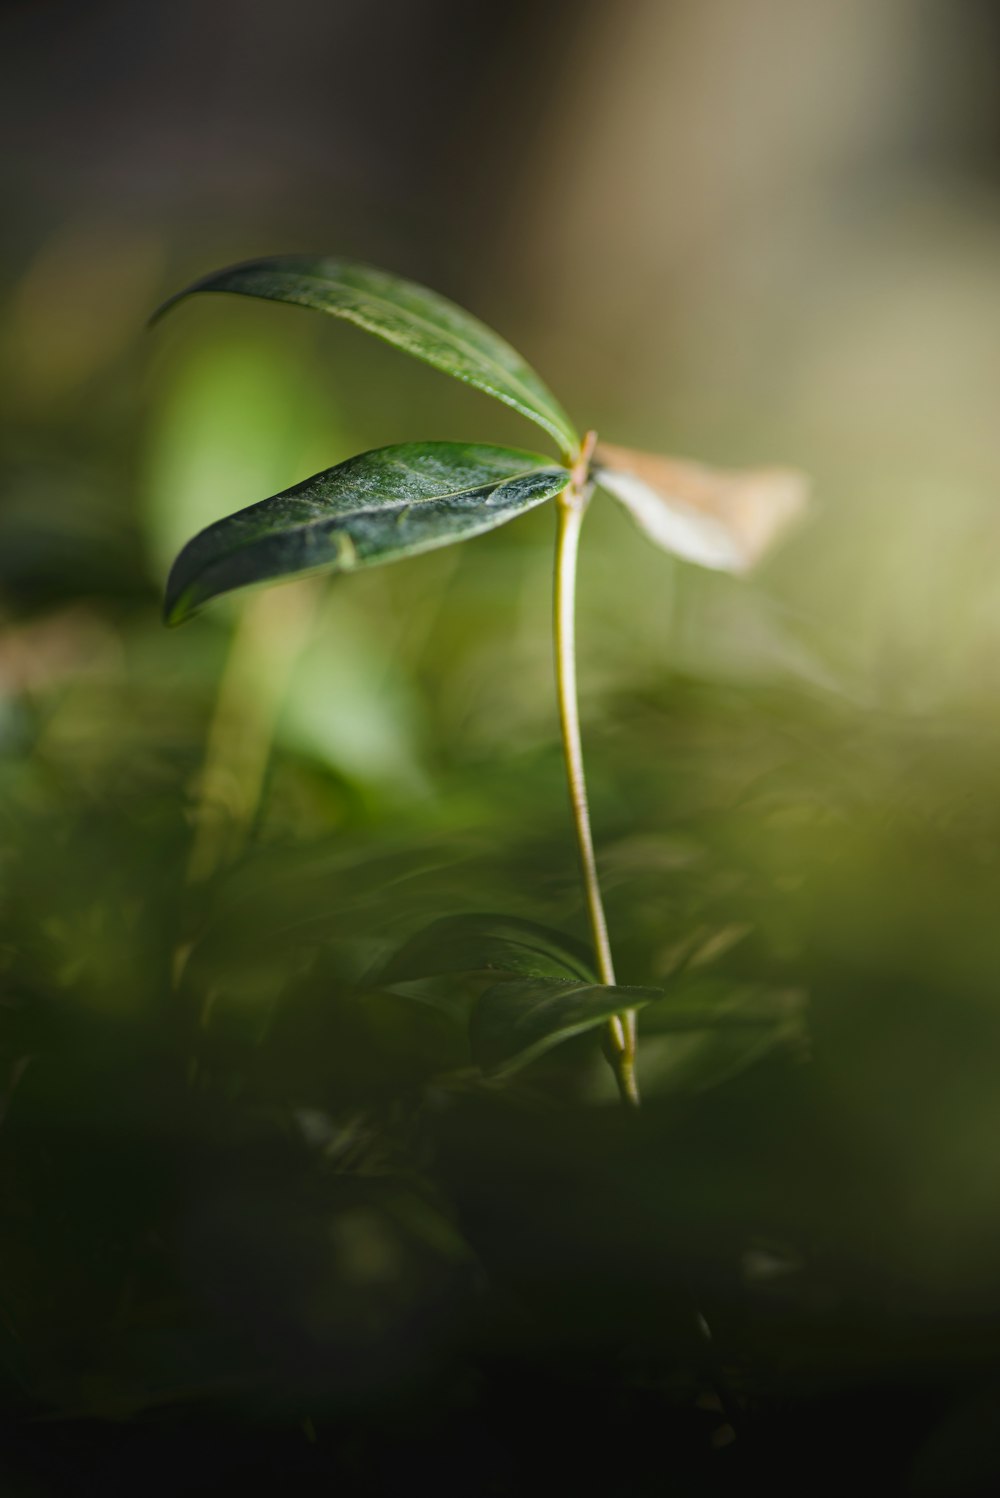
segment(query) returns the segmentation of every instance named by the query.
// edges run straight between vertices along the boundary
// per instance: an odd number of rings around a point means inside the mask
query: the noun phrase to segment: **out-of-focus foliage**
[[[207,726],[238,640],[221,618],[162,636],[155,585],[126,605],[123,584],[9,625],[5,638],[3,918],[5,1113],[2,1131],[7,1393],[24,1414],[147,1422],[186,1410],[251,1413],[276,1435],[308,1419],[337,1453],[323,1456],[347,1481],[366,1429],[425,1450],[479,1386],[485,1462],[518,1471],[537,1432],[532,1416],[506,1427],[515,1386],[518,1412],[555,1378],[558,1404],[623,1390],[672,1434],[680,1471],[703,1472],[721,1415],[696,1406],[712,1383],[686,1297],[703,1307],[743,1414],[766,1435],[789,1417],[813,1432],[820,1390],[837,1387],[842,1409],[905,1368],[916,1397],[939,1407],[941,1367],[964,1379],[994,1350],[989,1309],[996,1293],[995,1056],[1000,1024],[991,978],[998,902],[995,722],[989,703],[945,723],[861,705],[835,683],[740,674],[706,683],[677,672],[630,594],[614,618],[594,574],[628,534],[594,510],[583,610],[588,643],[603,623],[598,662],[628,647],[632,669],[617,688],[589,671],[586,703],[598,838],[622,978],[717,1004],[737,1021],[722,1031],[680,1033],[654,1003],[642,1017],[643,1118],[620,1120],[595,1042],[581,1035],[500,1085],[478,1075],[468,1043],[469,992],[463,979],[371,987],[390,954],[437,919],[487,909],[583,934],[543,645],[518,634],[515,605],[542,628],[548,533],[532,517],[471,547],[447,570],[432,556],[374,578],[339,582],[310,602],[297,649],[391,654],[411,707],[398,715],[376,671],[330,683],[332,738],[270,737],[251,823],[191,882],[190,857],[206,820],[231,832],[247,811],[218,765],[212,802],[202,801]],[[275,687],[253,653],[230,696],[236,757],[276,722]],[[411,723],[413,776],[387,779],[370,700],[385,702],[385,737]],[[345,755],[335,724],[369,722],[372,754]],[[722,609],[761,608],[731,583],[715,595]],[[676,609],[696,608],[689,577]]]
[[[331,64],[315,33],[242,6],[252,67],[184,1],[82,55],[77,7],[43,15],[52,75],[25,67],[33,98],[68,97],[60,135],[7,65],[0,110],[18,110],[30,172],[12,177],[0,301],[0,1336],[5,1403],[2,1483],[13,1493],[224,1491],[251,1474],[287,1488],[395,1493],[423,1479],[442,1493],[729,1491],[762,1474],[773,1491],[848,1487],[936,1495],[995,1491],[1000,1314],[999,1088],[1000,710],[998,703],[997,189],[982,119],[933,28],[968,48],[933,5],[714,0],[593,10],[567,67],[565,24],[526,48],[517,13],[484,12],[476,88],[450,87],[447,119],[404,90],[453,15],[418,7],[363,127],[315,130],[319,108],[360,110],[371,72]],[[582,534],[579,661],[596,838],[621,983],[665,991],[641,1012],[641,1115],[622,1117],[593,1031],[497,1077],[475,1065],[469,1022],[493,968],[470,980],[466,961],[404,981],[391,963],[442,922],[488,914],[557,931],[568,961],[585,935],[556,733],[549,634],[552,516],[536,511],[472,543],[329,583],[312,579],[218,606],[176,633],[159,622],[167,561],[194,530],[358,453],[396,440],[524,441],[520,418],[341,327],[219,297],[145,337],[146,314],[188,274],[265,247],[353,247],[448,289],[507,330],[582,420],[611,440],[737,466],[787,459],[812,473],[817,511],[752,582],[695,574],[647,546],[612,502],[595,497]],[[381,43],[377,6],[310,8],[323,33]],[[152,82],[183,56],[198,75],[164,131]],[[293,82],[270,101],[272,52]]]

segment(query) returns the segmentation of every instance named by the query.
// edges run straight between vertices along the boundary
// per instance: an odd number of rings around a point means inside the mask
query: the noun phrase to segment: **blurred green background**
[[[0,872],[2,1279],[5,1492],[162,1490],[220,1492],[246,1470],[303,1488],[334,1476],[351,1492],[397,1492],[416,1470],[456,1494],[608,1481],[605,1491],[661,1492],[664,1462],[689,1491],[727,1490],[761,1458],[775,1482],[800,1451],[829,1474],[863,1460],[873,1492],[995,1492],[1000,1334],[1000,943],[1000,422],[1000,16],[985,0],[648,0],[474,9],[450,0],[172,0],[8,0],[0,9]],[[425,437],[539,444],[515,415],[332,320],[238,298],[199,298],[147,333],[153,307],[193,277],[237,259],[290,250],[347,254],[433,285],[499,328],[538,368],[576,419],[612,441],[737,467],[790,462],[813,476],[811,517],[749,582],[696,572],[651,549],[608,498],[597,497],[584,530],[580,588],[580,684],[596,835],[621,981],[665,984],[685,964],[727,994],[795,995],[805,1022],[642,1040],[643,1118],[621,1120],[593,1038],[576,1039],[502,1086],[469,1067],[462,995],[371,993],[357,985],[391,947],[439,916],[485,909],[585,934],[556,732],[549,625],[553,517],[548,507],[472,543],[328,585],[313,579],[221,604],[178,632],[162,629],[158,603],[169,560],[196,529],[370,446]],[[695,1335],[693,1305],[710,1315],[715,1352]],[[565,1419],[575,1440],[527,1453]],[[192,1469],[177,1432],[195,1433],[206,1456]]]

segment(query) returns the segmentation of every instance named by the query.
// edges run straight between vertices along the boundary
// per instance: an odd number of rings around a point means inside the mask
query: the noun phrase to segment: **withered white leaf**
[[[747,572],[804,510],[809,484],[804,474],[791,469],[721,470],[696,463],[601,443],[595,451],[594,468],[596,481],[624,504],[640,527],[654,543],[682,558],[708,568],[737,573]]]

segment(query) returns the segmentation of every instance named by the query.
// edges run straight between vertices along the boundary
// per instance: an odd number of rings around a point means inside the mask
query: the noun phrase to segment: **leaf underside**
[[[663,996],[661,989],[608,986],[571,979],[537,978],[524,981],[504,981],[488,989],[480,998],[472,1017],[471,1038],[473,1060],[488,1073],[523,1066],[560,1042],[601,1025],[617,1013],[641,1007]]]
[[[656,1092],[692,1092],[720,1085],[780,1048],[802,1047],[806,1031],[806,995],[800,990],[775,987],[767,983],[738,981],[691,972],[672,981],[666,997],[645,1007],[640,1018],[641,1051],[645,1058],[643,1074]]]
[[[752,1055],[800,1032],[805,997],[795,990],[776,990],[762,984],[733,984],[724,980],[694,979],[671,984],[669,988],[606,986],[584,979],[543,975],[523,977],[514,972],[482,994],[472,1015],[471,1042],[474,1061],[489,1073],[522,1067],[565,1039],[599,1026],[626,1009],[643,1010],[642,1033],[674,1037],[683,1048],[696,1040],[701,1051],[715,1043],[706,1037],[719,1037],[726,1050],[726,1065],[731,1066],[745,1050]]]
[[[514,917],[476,913],[442,918],[412,936],[377,972],[372,980],[383,986],[406,983],[451,973],[489,974],[498,978],[553,977],[575,980],[596,981],[586,948],[561,932],[530,921]]]
[[[799,989],[778,987],[764,982],[744,982],[696,973],[686,973],[672,979],[664,997],[644,1011],[641,1030],[648,1034],[678,1034],[697,1031],[771,1028],[792,1029],[801,1024],[805,1010],[805,994]]]
[[[560,493],[570,481],[569,471],[536,454],[477,444],[430,442],[395,445],[358,455],[281,493],[213,524],[192,539],[175,560],[166,588],[165,619],[172,625],[183,621],[210,599],[242,587],[320,571],[342,572],[395,560],[487,532]]]
[[[196,292],[228,292],[314,308],[347,320],[440,370],[491,395],[543,428],[557,443],[565,455],[572,456],[579,447],[579,437],[562,407],[522,356],[480,320],[432,290],[378,269],[336,258],[291,256],[263,259],[234,266],[206,276],[168,300],[158,311],[157,318],[181,299]]]

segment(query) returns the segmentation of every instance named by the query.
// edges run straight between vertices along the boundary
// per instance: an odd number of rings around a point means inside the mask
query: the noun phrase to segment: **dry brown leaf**
[[[626,506],[639,526],[656,544],[685,559],[713,569],[741,573],[752,567],[805,508],[809,484],[804,474],[792,469],[722,470],[692,462],[601,443],[595,451],[596,480]]]

